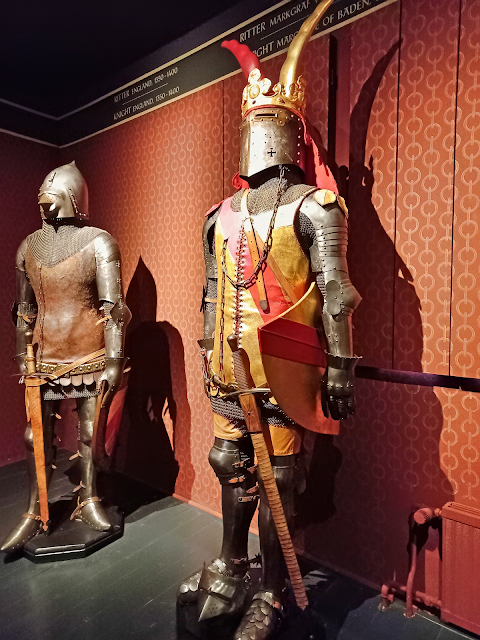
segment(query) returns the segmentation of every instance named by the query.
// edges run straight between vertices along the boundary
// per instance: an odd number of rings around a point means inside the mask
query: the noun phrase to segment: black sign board
[[[283,2],[240,26],[197,49],[106,96],[62,118],[58,123],[57,144],[61,146],[68,145],[178,99],[237,72],[239,68],[233,55],[221,47],[221,42],[226,39],[236,39],[256,53],[260,59],[273,56],[287,49],[302,23],[315,7],[315,0],[295,0]],[[312,38],[320,36],[396,0],[336,0],[321,20]]]

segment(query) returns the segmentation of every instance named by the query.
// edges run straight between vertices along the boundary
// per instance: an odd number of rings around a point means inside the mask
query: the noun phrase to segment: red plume
[[[221,46],[231,51],[236,58],[242,69],[247,80],[252,70],[256,68],[260,69],[260,62],[256,54],[251,51],[248,46],[241,44],[236,40],[226,41],[228,40],[222,42]]]

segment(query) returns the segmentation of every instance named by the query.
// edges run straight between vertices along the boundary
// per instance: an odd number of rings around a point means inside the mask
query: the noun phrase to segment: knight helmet
[[[239,44],[237,40],[223,41],[222,47],[229,49],[236,57],[248,81],[242,95],[242,114],[239,175],[243,178],[248,178],[270,167],[282,164],[298,166],[305,172],[306,163],[305,86],[305,81],[297,71],[304,50],[317,24],[334,0],[322,0],[302,25],[289,47],[286,59],[280,72],[279,82],[273,85],[271,80],[263,76],[258,58],[246,45]]]
[[[38,202],[41,210],[42,218],[47,219],[74,218],[84,219],[88,219],[88,189],[84,178],[74,162],[59,167],[50,172],[45,179],[40,188],[38,198]]]

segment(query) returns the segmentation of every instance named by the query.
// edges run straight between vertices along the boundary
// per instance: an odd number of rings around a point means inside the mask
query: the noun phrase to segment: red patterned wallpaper
[[[480,306],[479,298],[480,236],[478,225],[478,214],[480,199],[480,2],[476,0],[462,4],[459,68],[458,97],[455,196],[455,217],[453,261],[452,312],[451,326],[452,344],[451,371],[453,375],[473,377],[480,377],[480,349],[477,334],[479,328]]]
[[[364,300],[354,316],[356,349],[371,366],[475,377],[480,369],[478,339],[479,275],[477,222],[479,126],[478,99],[480,0],[460,4],[460,0],[400,0],[336,32],[339,49],[337,152],[340,176],[347,177],[350,218],[349,260],[353,280]],[[219,509],[219,486],[206,460],[212,439],[211,414],[203,392],[196,340],[203,330],[199,305],[204,277],[200,235],[205,210],[232,192],[231,179],[237,170],[242,74],[62,151],[62,162],[75,159],[89,182],[93,223],[110,231],[121,243],[128,300],[134,314],[130,344],[145,354],[152,373],[171,368],[171,381],[150,382],[145,398],[138,396],[138,421],[132,418],[119,439],[119,466],[128,469],[136,449],[153,460],[152,431],[167,433],[161,446],[168,450],[171,439],[179,468],[175,491],[213,511]],[[404,581],[407,569],[407,519],[413,505],[426,504],[439,508],[450,498],[476,506],[480,498],[480,438],[478,396],[468,392],[358,380],[358,413],[343,424],[338,438],[307,435],[306,445],[309,486],[300,499],[298,544],[309,554],[376,585],[391,577]],[[32,210],[30,229],[11,228],[4,268],[11,270],[15,244],[36,225],[35,190],[49,167],[53,151],[3,136],[0,145],[17,150],[18,161],[0,158],[18,194],[5,211],[25,201]],[[306,59],[310,118],[327,140],[328,38],[320,38],[309,44]],[[438,541],[433,534],[421,555],[416,588],[438,596]],[[21,457],[21,403],[14,406],[8,391],[5,436],[9,454],[1,460]],[[3,335],[13,343],[7,309],[11,294],[4,293]],[[263,63],[267,76],[276,79],[284,56]],[[160,359],[162,340],[169,343],[169,361]],[[160,383],[166,391],[154,392]],[[162,415],[168,403],[170,416]]]
[[[395,294],[395,366],[400,369],[421,370],[431,373],[449,374],[452,223],[453,215],[453,202],[455,109],[458,44],[459,0],[403,0],[401,35],[402,39],[399,87],[398,159],[396,241],[398,261],[402,260],[412,275],[414,288],[420,307],[421,325],[417,321],[418,317],[409,306],[410,299]]]
[[[2,233],[2,250],[0,254],[0,272],[2,276],[2,285],[0,291],[0,333],[1,345],[0,376],[3,382],[0,387],[1,431],[0,466],[24,457],[23,433],[25,428],[24,390],[18,383],[17,369],[12,360],[15,354],[15,331],[11,317],[11,308],[15,298],[15,257],[17,248],[25,237],[41,226],[41,222],[37,199],[38,190],[46,175],[56,164],[59,150],[0,132],[0,181],[2,194],[0,208],[0,214]]]
[[[349,263],[353,282],[364,299],[354,316],[356,350],[361,353],[367,365],[389,368],[393,368],[393,314],[394,294],[399,278],[394,272],[395,250],[395,196],[396,174],[397,103],[399,28],[399,3],[371,15],[345,29],[348,33],[348,38],[339,37],[340,55],[347,57],[350,65],[349,90],[343,97],[341,108],[351,125],[339,136],[339,145],[345,137],[349,146],[349,177],[348,198],[350,217]]]
[[[205,212],[223,197],[223,135],[222,130],[223,86],[219,83],[156,111],[64,150],[64,162],[74,157],[88,182],[91,204],[91,222],[108,230],[118,241],[121,249],[126,293],[133,315],[132,327],[140,322],[155,321],[155,314],[145,310],[151,302],[156,303],[156,320],[169,341],[173,399],[176,409],[173,440],[179,468],[176,486],[177,493],[213,508],[218,508],[219,490],[207,460],[212,438],[209,404],[204,394],[197,340],[202,337],[202,316],[199,311],[204,274],[201,232]],[[140,446],[134,439],[143,432],[133,422],[126,438],[132,451]],[[153,407],[154,419],[162,425],[162,407]],[[123,451],[123,465],[130,469],[128,452]],[[132,297],[129,285],[139,287],[141,291]],[[150,331],[145,333],[146,339],[157,340]],[[149,349],[140,340],[136,348]],[[154,354],[157,346],[154,341],[150,348]],[[150,409],[146,398],[145,413]]]

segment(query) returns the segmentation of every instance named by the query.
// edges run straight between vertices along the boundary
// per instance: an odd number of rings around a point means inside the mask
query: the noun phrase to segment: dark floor
[[[124,537],[86,558],[46,564],[35,564],[24,558],[6,562],[0,559],[0,640],[99,640],[114,639],[171,640],[197,637],[180,628],[177,633],[175,594],[180,581],[218,553],[221,533],[221,520],[170,497],[163,497],[138,489],[139,499],[123,500],[127,513]],[[438,619],[426,613],[407,620],[403,615],[404,605],[398,601],[385,612],[378,611],[379,597],[375,591],[330,571],[314,567],[304,579],[324,630],[317,636],[326,640],[450,640],[475,637],[441,624]],[[0,469],[0,539],[4,537],[25,508],[26,472],[24,463],[16,463]],[[53,499],[70,490],[72,486],[64,474],[68,458],[62,454],[50,494]],[[278,640],[301,640],[302,621],[294,620],[285,629]],[[228,635],[211,632],[201,637],[229,639]],[[258,539],[251,535],[252,555],[258,547]]]

